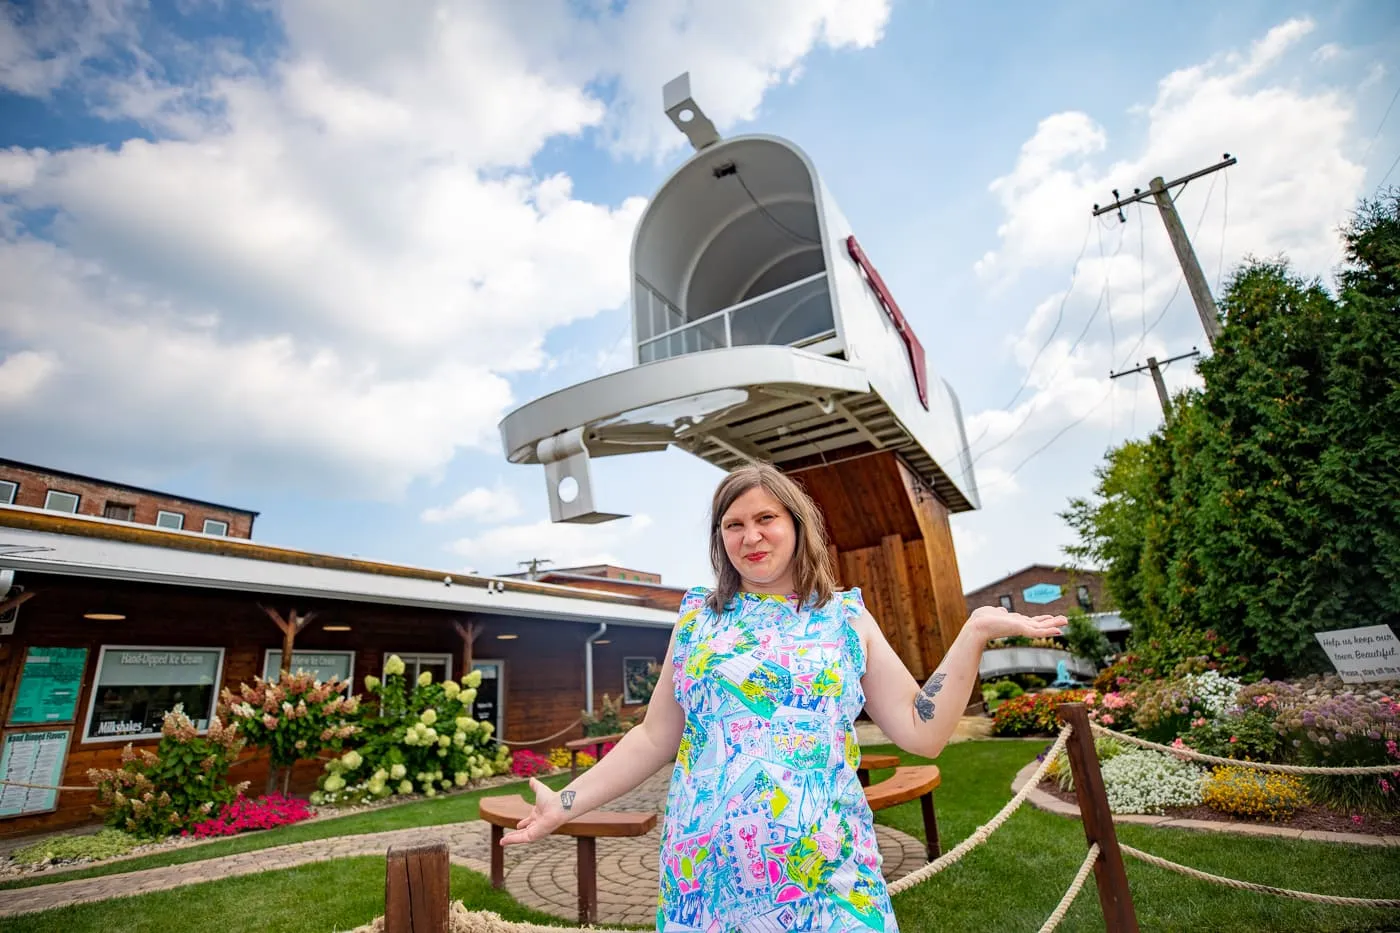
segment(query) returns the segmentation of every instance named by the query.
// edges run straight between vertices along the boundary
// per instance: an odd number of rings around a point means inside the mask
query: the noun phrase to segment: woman
[[[913,755],[935,758],[951,736],[977,680],[980,655],[987,640],[1008,636],[1050,637],[1059,633],[1064,617],[1026,617],[999,609],[976,609],[922,689],[899,659],[862,603],[859,589],[836,592],[820,515],[814,503],[793,481],[770,465],[738,468],[721,482],[712,500],[710,552],[718,586],[688,591],[645,719],[596,765],[557,793],[534,779],[535,808],[501,844],[518,844],[541,839],[564,823],[627,792],[675,760],[662,835],[659,931],[897,931],[882,873],[871,813],[854,769],[861,758],[853,724],[862,707],[891,740]]]

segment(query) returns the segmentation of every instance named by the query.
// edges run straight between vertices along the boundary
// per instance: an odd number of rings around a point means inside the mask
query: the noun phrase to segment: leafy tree
[[[1109,591],[1133,626],[1135,644],[1213,628],[1267,673],[1295,673],[1327,666],[1312,634],[1318,631],[1393,620],[1400,616],[1400,198],[1393,193],[1363,204],[1344,231],[1348,260],[1338,275],[1338,294],[1294,274],[1284,260],[1248,261],[1233,275],[1221,303],[1226,319],[1222,336],[1199,369],[1207,388],[1178,395],[1170,422],[1146,441],[1129,443],[1109,453],[1090,499],[1074,499],[1063,515],[1080,538],[1070,557],[1105,568]]]

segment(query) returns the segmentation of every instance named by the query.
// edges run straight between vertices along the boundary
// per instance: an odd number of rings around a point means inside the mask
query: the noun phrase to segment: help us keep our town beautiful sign
[[[1376,625],[1314,634],[1317,640],[1329,657],[1344,683],[1362,683],[1400,679],[1400,641],[1388,625]]]

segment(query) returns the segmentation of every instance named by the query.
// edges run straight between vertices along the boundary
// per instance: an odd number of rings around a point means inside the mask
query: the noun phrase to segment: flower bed
[[[202,838],[234,835],[247,831],[270,829],[307,820],[312,815],[305,802],[297,798],[289,798],[276,793],[252,799],[241,796],[224,806],[216,817],[196,825],[182,834]]]
[[[1328,767],[1395,765],[1392,774],[1286,776],[1233,765],[1207,769],[1167,754],[1134,747],[1099,753],[1111,810],[1117,813],[1150,813],[1257,822],[1343,831],[1400,831],[1400,703],[1394,699],[1399,684],[1350,687],[1335,677],[1311,677],[1295,683],[1262,680],[1251,685],[1205,665],[1205,659],[1189,659],[1165,678],[1143,679],[1114,673],[1098,682],[1109,692],[1089,691],[1082,696],[1092,721],[1161,744],[1223,758]],[[1065,697],[1058,699],[1021,698],[1005,703],[997,712],[999,734],[1026,734],[1053,722],[1053,707]],[[1070,793],[1064,761],[1054,763],[1045,786],[1060,796]]]

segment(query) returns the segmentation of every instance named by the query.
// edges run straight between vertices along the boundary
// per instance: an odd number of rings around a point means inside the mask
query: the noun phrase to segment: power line
[[[1400,163],[1400,155],[1397,155],[1396,159],[1391,164],[1377,186],[1377,188],[1383,187],[1390,175]]]
[[[1009,401],[1000,408],[1009,409],[1027,386],[1036,363],[1053,340],[1063,320],[1065,306],[1075,287],[1080,265],[1087,248],[1089,237],[1094,225],[1094,219],[1090,218],[1090,224],[1085,230],[1085,235],[1078,254],[1073,264],[1070,281],[1058,307],[1056,320],[1049,335],[1037,351],[1021,383]],[[977,437],[965,446],[963,453],[970,453],[971,449],[987,434],[989,427],[984,427]]]
[[[1361,157],[1361,161],[1363,165],[1368,157],[1371,150],[1379,137],[1384,126],[1396,102],[1397,98],[1400,98],[1400,86],[1397,86],[1396,92],[1392,97],[1373,135]]]
[[[1223,262],[1225,250],[1226,234],[1228,223],[1229,195],[1229,171],[1225,170],[1222,174],[1224,179],[1224,203],[1218,260],[1216,289],[1217,295],[1221,290],[1223,278]]]

